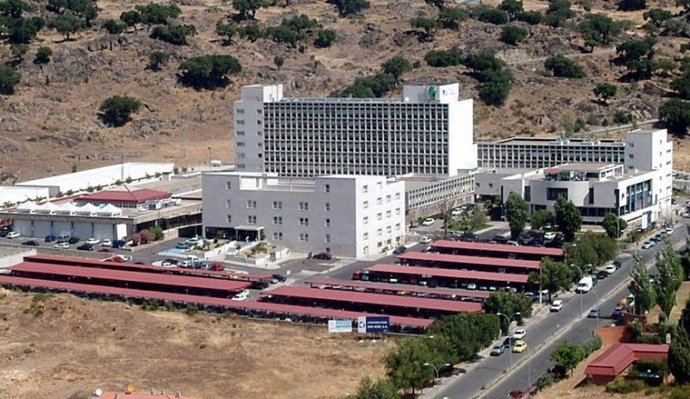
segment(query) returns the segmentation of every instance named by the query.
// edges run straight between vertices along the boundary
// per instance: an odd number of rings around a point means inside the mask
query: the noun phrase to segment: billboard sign
[[[347,333],[352,332],[353,328],[352,327],[352,320],[346,319],[342,320],[328,320],[328,333]]]
[[[388,316],[359,316],[358,319],[358,333],[385,333],[389,331],[390,321]]]

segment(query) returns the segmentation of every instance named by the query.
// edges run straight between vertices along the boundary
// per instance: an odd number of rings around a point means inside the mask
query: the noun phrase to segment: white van
[[[232,300],[237,301],[242,301],[246,300],[250,298],[250,291],[246,289],[236,294],[232,297]]]
[[[593,281],[592,277],[588,276],[587,277],[583,277],[579,282],[577,286],[575,291],[578,293],[586,293],[590,291],[592,289],[593,285]]]

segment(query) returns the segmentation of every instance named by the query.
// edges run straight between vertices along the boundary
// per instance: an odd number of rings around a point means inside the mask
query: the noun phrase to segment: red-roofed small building
[[[118,207],[125,208],[134,208],[149,201],[161,200],[170,198],[172,193],[149,189],[138,189],[136,190],[107,190],[91,194],[83,195],[73,201],[79,205],[83,205],[89,203],[96,205],[102,205],[111,204]]]
[[[642,359],[657,359],[666,358],[668,354],[669,345],[643,344],[635,344],[621,343],[612,346],[589,364],[585,371],[588,381],[593,383],[602,385],[612,380],[617,376],[624,372],[631,364]]]

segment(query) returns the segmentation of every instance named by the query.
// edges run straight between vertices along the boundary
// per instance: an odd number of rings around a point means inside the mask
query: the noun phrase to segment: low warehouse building
[[[669,345],[641,344],[616,344],[607,350],[589,364],[586,369],[585,373],[589,382],[602,385],[607,383],[625,371],[631,364],[642,359],[659,359],[666,358],[668,354]]]

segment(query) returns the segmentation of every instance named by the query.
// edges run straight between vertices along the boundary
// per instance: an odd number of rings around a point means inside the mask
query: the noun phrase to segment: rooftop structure
[[[458,270],[437,268],[405,266],[385,264],[377,264],[366,269],[368,272],[385,273],[395,275],[413,275],[422,278],[446,278],[458,280],[491,282],[500,283],[504,285],[508,285],[512,283],[525,284],[528,282],[528,275],[524,274],[502,273],[485,272],[465,270]]]
[[[121,207],[128,207],[132,208],[150,201],[156,201],[170,198],[172,194],[167,192],[148,189],[140,189],[130,190],[106,190],[91,194],[83,195],[75,199],[76,204],[81,204],[90,203],[98,205],[106,204],[110,204]]]
[[[349,290],[365,292],[426,297],[432,298],[451,299],[456,299],[464,297],[471,299],[476,299],[483,300],[489,298],[491,294],[472,290],[463,290],[439,288],[431,288],[420,286],[371,282],[350,280],[343,280],[328,278],[313,278],[305,282],[314,288],[324,288],[338,290]]]
[[[540,262],[538,261],[515,259],[500,259],[488,257],[455,255],[424,252],[406,252],[398,257],[402,263],[421,266],[430,265],[454,269],[492,269],[502,271],[510,270],[512,272],[526,272],[540,269]]]
[[[528,246],[519,246],[503,244],[495,244],[461,241],[438,240],[430,244],[431,247],[444,253],[450,252],[451,253],[464,254],[472,256],[483,254],[483,256],[493,256],[502,258],[506,258],[512,255],[516,258],[521,259],[526,259],[539,260],[543,257],[550,257],[557,260],[565,255],[563,249],[557,248],[536,247]],[[497,260],[497,262],[503,262],[503,259]]]
[[[669,345],[643,344],[615,344],[587,365],[585,372],[589,381],[600,384],[608,382],[619,375],[633,363],[642,359],[657,359],[666,358],[669,350]]]

